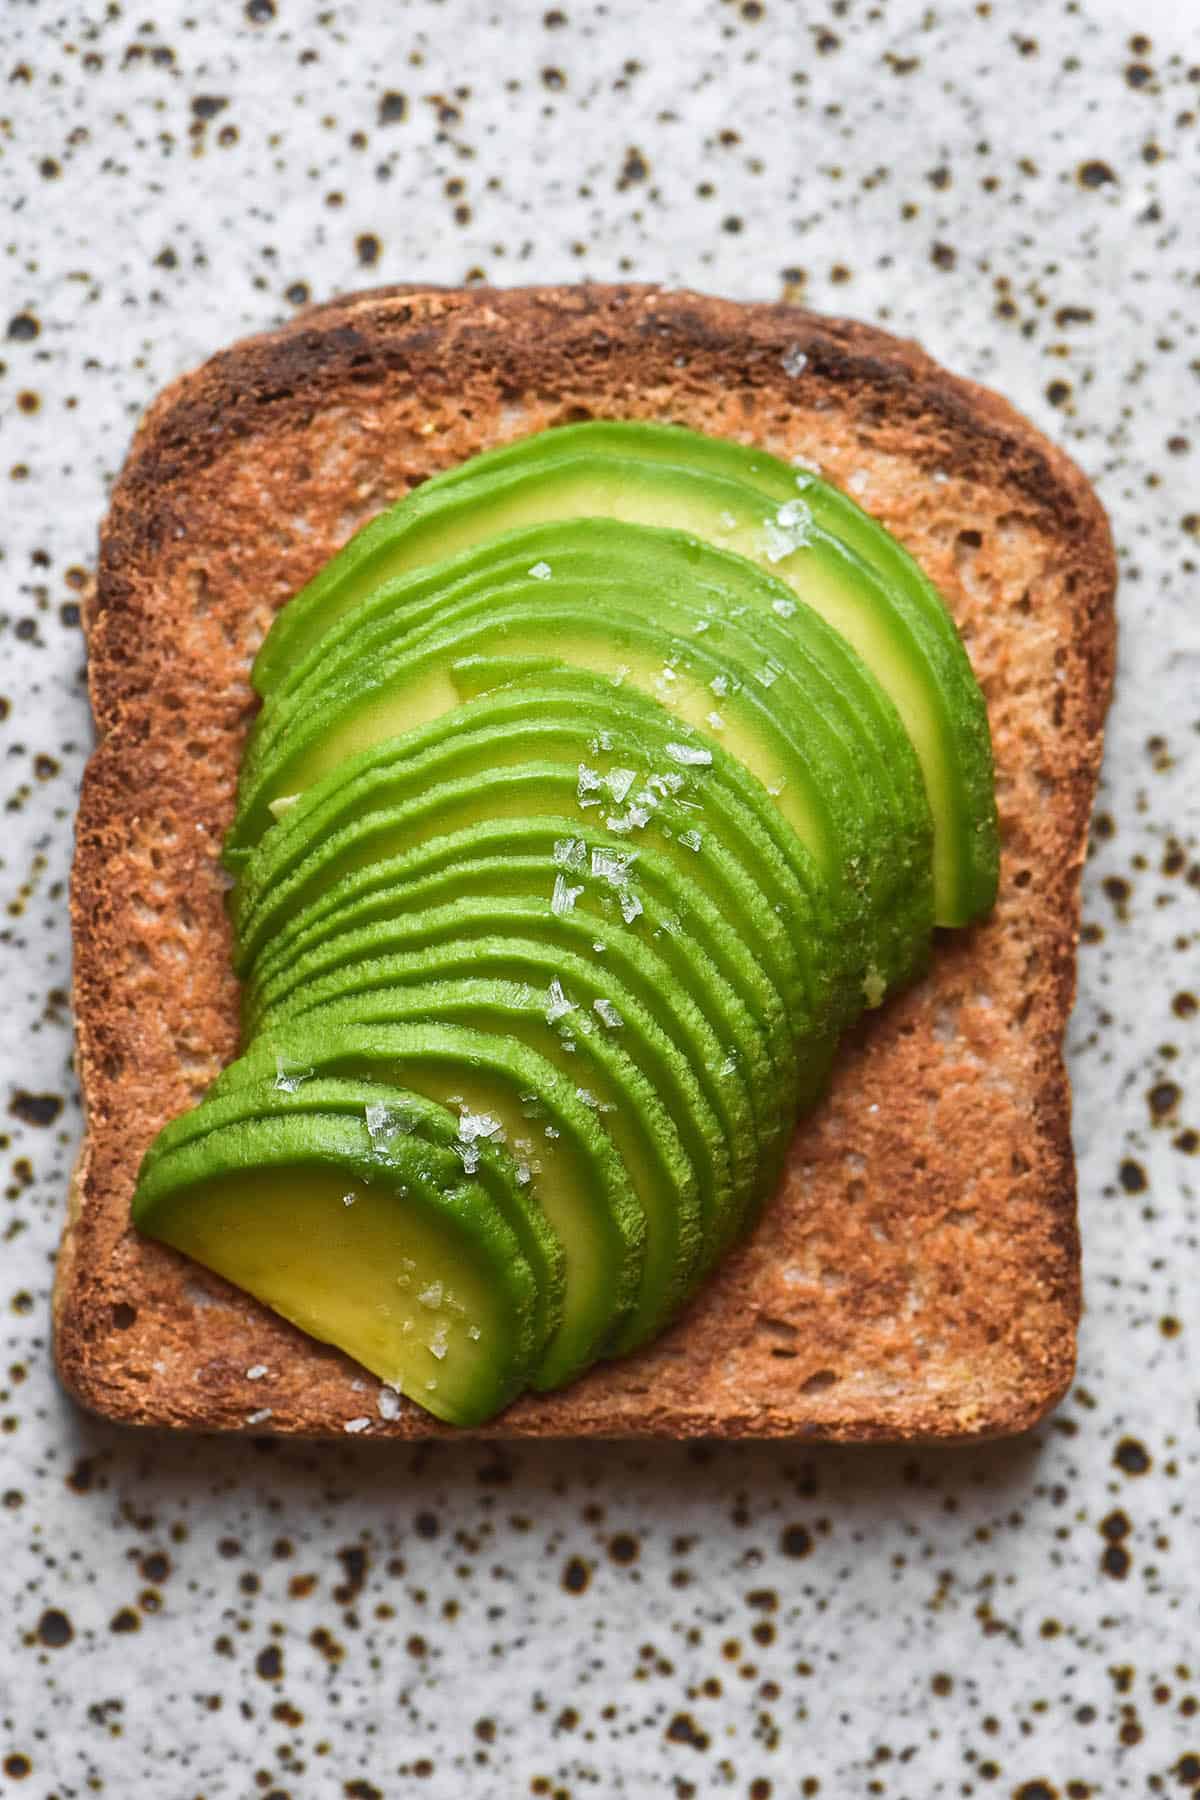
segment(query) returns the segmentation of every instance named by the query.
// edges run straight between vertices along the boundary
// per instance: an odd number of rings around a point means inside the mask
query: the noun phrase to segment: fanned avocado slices
[[[602,428],[582,426],[570,433],[547,432],[526,440],[496,467],[422,488],[355,536],[279,617],[255,661],[254,684],[269,696],[284,666],[312,648],[332,625],[387,579],[453,555],[520,525],[597,517],[683,531],[754,562],[779,576],[850,643],[893,698],[921,764],[936,831],[934,871],[940,924],[961,924],[987,910],[994,900],[999,857],[987,712],[945,604],[898,545],[848,499],[814,477],[755,452],[756,474],[727,447],[717,470],[704,451],[689,450],[690,434],[668,434],[681,445],[678,460],[665,461],[661,436],[651,435],[646,452],[637,449],[639,427],[627,426],[618,453],[611,436],[590,449],[588,432]],[[781,499],[781,470],[790,474],[791,491]]]
[[[843,1029],[925,968],[935,927],[977,918],[995,897],[996,828],[986,710],[951,619],[925,576],[880,525],[829,484],[760,450],[666,426],[612,421],[560,428],[484,454],[430,482],[360,532],[278,616],[254,666],[264,704],[247,745],[227,848],[235,967],[243,982],[244,1050],[196,1108],[167,1124],[145,1157],[132,1209],[137,1227],[214,1268],[451,1424],[481,1424],[518,1396],[574,1380],[596,1361],[633,1352],[667,1326],[777,1185],[798,1116],[820,1101]]]

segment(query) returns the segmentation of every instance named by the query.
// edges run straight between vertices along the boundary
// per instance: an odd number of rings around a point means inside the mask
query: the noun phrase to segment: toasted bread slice
[[[98,592],[87,624],[98,746],[84,778],[72,895],[79,1067],[88,1118],[56,1280],[56,1344],[62,1379],[88,1408],[130,1423],[320,1436],[352,1431],[411,1438],[445,1431],[407,1401],[397,1409],[372,1378],[194,1264],[131,1231],[128,1210],[140,1158],[162,1123],[196,1100],[238,1047],[238,1009],[218,856],[254,702],[247,671],[272,615],[361,523],[431,473],[512,437],[583,416],[664,418],[815,461],[905,542],[949,600],[988,701],[996,756],[1004,867],[995,915],[972,931],[942,934],[928,978],[866,1021],[841,1053],[830,1097],[798,1130],[782,1189],[751,1237],[732,1252],[681,1321],[644,1353],[597,1368],[565,1392],[521,1399],[487,1429],[490,1436],[797,1436],[828,1440],[947,1439],[1018,1432],[1060,1397],[1073,1371],[1080,1267],[1063,1034],[1073,994],[1079,878],[1112,678],[1114,561],[1105,517],[1080,472],[1005,403],[880,331],[779,306],[738,304],[645,287],[564,287],[517,291],[390,289],[347,297],[227,351],[167,389],[142,421],[104,528]]]

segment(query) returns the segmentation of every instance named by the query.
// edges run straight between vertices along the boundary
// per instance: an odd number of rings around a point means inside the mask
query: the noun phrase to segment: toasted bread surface
[[[254,702],[247,671],[272,615],[360,524],[430,474],[523,433],[586,416],[669,419],[817,463],[908,546],[949,601],[989,704],[1004,851],[996,912],[973,930],[940,934],[929,976],[863,1023],[841,1051],[830,1096],[796,1133],[784,1185],[751,1236],[731,1253],[682,1319],[645,1352],[595,1369],[563,1393],[521,1399],[485,1430],[490,1436],[798,1436],[839,1441],[996,1435],[1028,1427],[1061,1395],[1072,1374],[1080,1272],[1063,1033],[1073,996],[1079,881],[1114,664],[1114,561],[1106,520],[1082,474],[1003,401],[878,330],[774,305],[744,305],[648,287],[565,287],[506,291],[393,289],[348,296],[227,351],[164,391],[141,423],[104,526],[97,595],[86,622],[98,744],[83,782],[72,893],[78,1062],[87,1115],[55,1290],[56,1353],[64,1381],[86,1406],[130,1423],[327,1436],[352,1428],[403,1438],[446,1432],[411,1403],[385,1421],[375,1380],[200,1268],[130,1229],[129,1204],[141,1156],[163,1122],[195,1101],[238,1048],[238,1013],[219,855]]]

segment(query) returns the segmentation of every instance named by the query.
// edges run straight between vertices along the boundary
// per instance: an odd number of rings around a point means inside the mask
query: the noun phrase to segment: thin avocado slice
[[[745,1074],[756,1130],[778,1115],[787,1089],[778,1081],[770,1046],[757,1020],[695,939],[685,935],[676,910],[658,907],[641,881],[643,933],[630,932],[609,880],[620,877],[627,910],[632,868],[601,851],[596,874],[590,864],[578,867],[580,840],[563,840],[561,863],[549,858],[518,859],[510,853],[483,859],[472,857],[393,890],[380,890],[327,916],[314,934],[266,971],[256,969],[243,994],[243,1018],[248,1033],[256,1034],[263,1017],[283,1006],[311,980],[360,957],[383,953],[374,947],[401,934],[407,942],[420,933],[426,914],[442,920],[461,902],[479,921],[490,905],[505,930],[519,917],[529,932],[553,915],[545,927],[550,943],[566,937],[570,945],[593,956],[599,969],[634,987],[668,1030],[679,1013],[691,1019],[693,1006],[710,1028],[710,1041],[736,1056]],[[564,898],[570,899],[570,917],[562,927],[553,906]],[[601,1003],[596,1017],[603,1018],[608,1009]],[[685,1007],[674,994],[687,995]]]
[[[395,1034],[369,1056],[369,1042],[345,1020],[324,1035],[306,1028],[275,1032],[266,1048],[256,1043],[222,1075],[198,1108],[174,1123],[165,1154],[240,1119],[270,1113],[309,1117],[343,1111],[366,1120],[370,1142],[385,1156],[400,1137],[428,1143],[430,1111],[441,1114],[436,1149],[451,1157],[460,1177],[479,1182],[488,1204],[500,1210],[519,1242],[533,1233],[546,1271],[545,1290],[552,1331],[542,1341],[533,1380],[541,1387],[559,1386],[592,1359],[636,1303],[646,1234],[639,1202],[613,1145],[569,1081],[525,1045],[434,1020]],[[552,1255],[545,1257],[546,1235],[552,1235]],[[531,1170],[534,1143],[538,1172]]]
[[[374,1149],[386,1156],[389,1141],[399,1133],[463,1156],[459,1114],[414,1088],[398,1094],[396,1081],[372,1085],[366,1076],[357,1080],[317,1079],[317,1065],[294,1054],[290,1045],[277,1045],[268,1056],[255,1045],[227,1068],[208,1090],[201,1104],[171,1120],[160,1132],[144,1157],[139,1181],[161,1157],[220,1128],[252,1118],[342,1115],[364,1120]],[[537,1281],[534,1326],[540,1353],[544,1351],[563,1317],[564,1259],[562,1247],[535,1194],[518,1180],[517,1161],[497,1143],[480,1141],[472,1175],[512,1231]],[[474,1111],[485,1110],[475,1094]]]
[[[484,1149],[500,1140],[520,1162],[521,1173],[564,1239],[578,1242],[573,1268],[588,1260],[561,1202],[546,1199],[546,1189],[561,1180],[563,1140],[545,1135],[554,1118],[539,1101],[537,1086],[520,1088],[520,1116],[512,1122],[512,1094],[495,1099],[495,1059],[508,1063],[511,1040],[552,1066],[586,1104],[624,1164],[644,1218],[645,1236],[637,1298],[605,1338],[606,1353],[641,1342],[658,1330],[684,1299],[701,1259],[700,1204],[696,1176],[670,1115],[636,1063],[621,1046],[624,1027],[583,1014],[563,997],[556,1002],[520,983],[466,977],[384,989],[365,1010],[357,998],[325,1005],[297,1030],[260,1034],[234,1068],[239,1084],[269,1073],[285,1054],[314,1073],[396,1082],[429,1093],[434,1080],[443,1099],[451,1088],[468,1127],[468,1142]],[[467,1057],[466,1067],[452,1058],[455,1046]],[[452,1053],[437,1058],[443,1041]]]
[[[305,788],[350,755],[454,708],[446,673],[448,662],[510,645],[536,656],[559,648],[567,660],[656,696],[690,730],[687,741],[665,744],[665,759],[710,764],[716,738],[765,786],[819,867],[845,933],[865,943],[864,961],[883,992],[908,978],[933,926],[928,811],[918,788],[911,814],[904,811],[874,747],[837,717],[838,696],[814,658],[789,657],[790,643],[773,618],[759,617],[753,635],[742,627],[736,607],[724,613],[691,604],[659,587],[639,618],[635,593],[559,579],[472,601],[413,646],[404,643],[365,672],[359,660],[277,745],[275,757],[251,779],[239,829],[250,834],[269,817],[269,799]]]
[[[957,924],[988,908],[994,899],[997,862],[991,759],[984,704],[950,615],[911,585],[893,586],[877,577],[868,561],[821,525],[801,494],[780,503],[748,485],[711,472],[645,459],[556,452],[549,432],[521,465],[415,494],[364,529],[277,618],[255,664],[255,685],[268,696],[286,662],[306,652],[337,619],[389,577],[454,554],[497,532],[542,520],[603,516],[631,523],[681,529],[753,560],[784,579],[851,643],[895,702],[921,764],[935,828],[934,869],[938,923]]]
[[[510,1227],[448,1151],[400,1137],[382,1160],[362,1118],[310,1115],[255,1118],[231,1125],[160,1158],[147,1170],[133,1198],[133,1219],[139,1230],[191,1256],[244,1289],[312,1336],[337,1346],[440,1419],[456,1425],[478,1425],[495,1416],[527,1385],[536,1363],[536,1279]]]
[[[377,746],[319,783],[286,812],[243,870],[231,899],[239,969],[244,973],[270,936],[350,873],[486,819],[521,819],[544,815],[623,827],[630,844],[683,864],[719,908],[738,922],[792,1008],[807,1004],[812,1017],[838,1014],[857,979],[839,947],[837,925],[813,864],[759,786],[719,747],[710,766],[681,765],[653,783],[632,787],[615,813],[612,782],[621,770],[645,770],[647,752],[656,758],[671,727],[650,736],[637,707],[630,733],[623,726],[633,696],[607,688],[608,710],[597,709],[599,736],[588,740],[587,761],[528,764],[545,732],[567,757],[578,749],[579,706],[594,699],[582,681],[565,679],[546,700],[506,690],[479,702],[481,726],[507,713],[507,750],[492,730],[465,731],[458,720],[445,721],[397,746]],[[710,826],[701,856],[693,849],[697,805]],[[635,822],[653,817],[653,832]]]
[[[255,960],[245,993],[250,1020],[257,992],[271,992],[278,975],[334,929],[391,916],[417,886],[437,878],[447,883],[446,896],[483,891],[545,895],[559,871],[584,890],[576,898],[576,911],[628,914],[630,924],[645,913],[652,936],[661,922],[676,921],[654,938],[675,979],[685,982],[695,968],[711,963],[716,979],[735,993],[761,1033],[772,1062],[773,1080],[782,1092],[791,1091],[795,1075],[795,1047],[786,1003],[758,959],[745,954],[745,940],[688,872],[651,849],[631,850],[616,834],[580,825],[577,820],[535,818],[517,821],[490,820],[421,845],[414,852],[357,870],[277,930]],[[579,885],[576,878],[583,872],[592,878]]]
[[[749,1085],[739,1057],[717,1039],[696,1003],[674,995],[669,1010],[656,1003],[651,964],[638,943],[627,944],[619,964],[615,947],[621,934],[610,930],[603,957],[592,952],[598,921],[551,916],[544,904],[514,901],[463,901],[348,934],[310,955],[303,982],[280,1004],[261,1013],[255,1033],[283,1033],[324,1003],[407,983],[480,974],[530,985],[547,1002],[558,991],[589,1015],[595,1013],[597,1000],[620,1016],[625,1046],[667,1107],[698,1177],[702,1204],[726,1217],[739,1217],[756,1185],[758,1136]]]

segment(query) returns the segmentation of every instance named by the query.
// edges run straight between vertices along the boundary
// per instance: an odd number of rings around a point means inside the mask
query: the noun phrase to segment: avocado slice
[[[870,562],[820,522],[797,484],[795,495],[782,502],[728,475],[641,457],[554,450],[554,432],[529,440],[527,457],[514,466],[418,491],[360,532],[278,616],[255,662],[255,684],[269,696],[284,665],[309,651],[331,625],[389,577],[439,560],[519,524],[598,516],[691,532],[773,570],[847,639],[892,697],[920,760],[934,823],[934,868],[938,924],[959,924],[989,908],[994,899],[998,853],[986,711],[952,620],[929,584],[880,579]],[[837,518],[855,520],[846,503]]]
[[[359,673],[334,690],[295,734],[302,741],[266,773],[257,793],[260,816],[271,793],[300,791],[354,752],[401,733],[406,723],[453,709],[445,694],[447,659],[486,652],[515,639],[535,653],[558,645],[574,664],[629,682],[649,695],[662,687],[687,739],[665,744],[665,769],[680,761],[708,766],[715,735],[772,796],[817,865],[844,932],[887,989],[906,981],[933,925],[927,811],[903,816],[865,746],[857,758],[820,708],[820,685],[774,659],[765,664],[751,641],[748,655],[735,653],[736,623],[693,642],[665,634],[630,611],[617,612],[593,589],[546,607],[494,595],[474,604],[466,621],[447,621],[421,651],[381,659],[372,678]],[[712,682],[721,683],[721,713],[714,711]],[[656,593],[654,607],[659,614],[667,603]]]
[[[522,983],[469,977],[388,988],[324,1004],[294,1027],[263,1031],[210,1094],[263,1077],[283,1061],[315,1075],[354,1076],[429,1091],[430,1071],[465,1101],[469,1121],[499,1122],[509,1149],[524,1160],[531,1190],[565,1239],[577,1242],[561,1202],[547,1201],[543,1190],[560,1179],[561,1139],[546,1139],[545,1125],[554,1121],[533,1086],[521,1088],[521,1119],[505,1126],[513,1101],[480,1092],[480,1081],[513,1040],[555,1069],[578,1099],[580,1093],[627,1170],[644,1219],[645,1237],[637,1296],[622,1322],[605,1336],[606,1354],[632,1347],[657,1331],[678,1306],[701,1268],[700,1203],[696,1175],[670,1114],[621,1042],[625,1027],[582,1012],[558,992],[557,1002]],[[577,1270],[585,1248],[581,1246],[567,1264]],[[589,1263],[601,1274],[604,1260],[592,1256]],[[438,1055],[444,1041],[450,1056]]]
[[[622,1046],[658,1094],[674,1122],[697,1177],[707,1233],[733,1228],[758,1187],[758,1133],[747,1080],[739,1058],[720,1042],[695,1003],[678,996],[668,1012],[658,1005],[645,958],[629,951],[619,967],[611,954],[597,956],[591,948],[598,921],[553,917],[543,903],[462,900],[452,905],[407,916],[332,941],[325,961],[313,954],[303,983],[284,1002],[260,1016],[256,1034],[286,1033],[325,1003],[378,993],[389,986],[478,975],[528,985],[546,1010],[560,992],[585,1013],[601,1019],[609,1009],[621,1020]],[[606,949],[620,936],[613,930]]]
[[[655,764],[670,726],[650,738],[631,695],[602,681],[595,696],[582,680],[562,678],[545,696],[506,690],[479,702],[480,732],[462,730],[463,719],[450,718],[396,746],[380,745],[325,778],[287,811],[244,868],[231,899],[238,969],[245,974],[269,938],[353,872],[479,823],[548,816],[564,822],[563,833],[619,825],[625,845],[683,867],[719,910],[733,907],[754,957],[763,962],[798,1024],[856,1012],[856,976],[813,864],[761,789],[725,751],[714,747],[712,765],[673,767],[615,800],[631,768],[643,774]],[[587,739],[587,761],[577,761],[581,706],[595,701],[598,736]],[[664,825],[649,842],[629,821],[652,816]],[[709,828],[699,855],[694,848],[698,805]],[[545,742],[564,760],[529,763]]]
[[[459,1175],[478,1181],[488,1204],[500,1210],[541,1280],[551,1332],[543,1337],[532,1381],[541,1388],[560,1385],[593,1359],[637,1301],[646,1233],[644,1219],[626,1169],[576,1086],[525,1045],[438,1021],[369,1037],[344,1022],[321,1041],[308,1029],[276,1033],[268,1048],[256,1045],[223,1073],[199,1107],[168,1126],[163,1155],[238,1121],[269,1114],[312,1117],[341,1111],[366,1120],[370,1140],[386,1153],[397,1136],[413,1137],[452,1157]],[[157,1151],[144,1166],[144,1175],[156,1166]]]
[[[537,1363],[536,1279],[510,1226],[448,1150],[399,1136],[381,1154],[361,1116],[295,1115],[255,1117],[224,1127],[160,1156],[145,1170],[133,1201],[137,1229],[191,1256],[252,1294],[311,1335],[337,1346],[448,1424],[474,1425],[494,1416],[526,1386]]]
[[[245,1016],[251,1029],[259,993],[275,992],[280,975],[334,929],[390,917],[405,904],[404,895],[438,880],[446,899],[465,893],[547,894],[560,871],[578,888],[575,911],[642,916],[672,979],[686,983],[698,971],[705,986],[717,983],[733,992],[761,1034],[771,1062],[773,1085],[789,1094],[796,1082],[796,1052],[785,1002],[758,961],[745,955],[744,941],[702,887],[681,868],[652,850],[631,851],[615,834],[579,826],[575,820],[533,819],[517,821],[491,820],[418,846],[413,852],[353,872],[279,928],[256,957],[244,991]]]
[[[354,1082],[315,1079],[315,1065],[301,1061],[285,1047],[252,1067],[253,1046],[212,1084],[200,1105],[174,1118],[161,1130],[143,1159],[142,1176],[163,1156],[220,1128],[252,1118],[340,1114],[366,1120],[372,1143],[384,1149],[398,1131],[463,1156],[458,1115],[413,1089],[399,1096],[395,1083],[371,1086],[364,1078]],[[497,1143],[480,1141],[474,1177],[513,1233],[537,1281],[533,1327],[542,1350],[562,1320],[565,1262],[561,1244],[529,1187],[518,1182],[516,1160]]]
[[[895,708],[845,642],[785,587],[748,563],[678,534],[592,518],[513,533],[496,544],[488,580],[487,545],[471,553],[472,582],[449,583],[415,621],[403,582],[372,595],[324,636],[310,680],[271,695],[244,763],[239,816],[229,840],[234,853],[271,823],[270,800],[299,790],[372,734],[387,736],[452,706],[446,634],[478,622],[513,662],[517,603],[527,603],[536,646],[651,690],[654,699],[725,742],[769,788],[827,871],[856,866],[875,882],[878,916],[889,915],[896,869],[925,875],[933,834],[920,768]],[[532,576],[528,562],[540,543],[553,562],[533,563],[545,576]],[[468,639],[457,651],[472,661],[482,647]],[[906,943],[909,935],[898,921],[893,934]],[[651,622],[667,641],[655,643]]]

